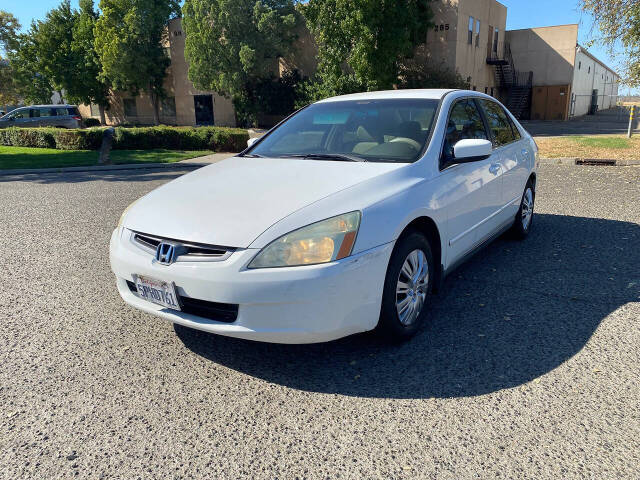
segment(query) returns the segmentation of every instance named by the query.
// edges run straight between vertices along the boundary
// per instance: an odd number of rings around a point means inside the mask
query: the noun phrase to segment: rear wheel
[[[512,232],[516,238],[523,239],[528,235],[532,225],[534,209],[535,195],[532,182],[530,180],[526,186],[521,201],[521,203],[512,228]]]
[[[424,322],[427,314],[435,271],[431,247],[426,237],[417,231],[401,237],[395,248],[390,260],[385,280],[380,318],[378,326],[378,330],[386,337],[395,341],[405,340],[413,336]]]

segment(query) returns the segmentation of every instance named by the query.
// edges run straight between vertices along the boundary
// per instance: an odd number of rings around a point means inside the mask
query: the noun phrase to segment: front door
[[[439,183],[447,190],[442,195],[446,197],[447,211],[447,242],[449,246],[446,266],[451,265],[470,251],[483,239],[487,231],[495,229],[496,213],[500,208],[502,192],[502,171],[499,161],[499,155],[494,154],[488,159],[452,165],[441,172],[444,181]],[[454,104],[449,115],[443,151],[444,163],[453,159],[453,146],[459,141],[465,139],[490,139],[476,102],[472,99],[461,99]]]
[[[214,121],[213,100],[212,95],[195,95],[194,98],[195,120],[197,125],[213,125]]]

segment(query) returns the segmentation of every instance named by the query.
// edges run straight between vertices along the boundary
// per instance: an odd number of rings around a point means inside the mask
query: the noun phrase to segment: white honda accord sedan
[[[132,306],[175,323],[218,334],[268,342],[297,343],[321,342],[378,328],[389,338],[406,339],[415,334],[428,316],[431,297],[447,274],[472,253],[508,229],[523,239],[531,229],[536,186],[537,146],[515,118],[496,99],[477,92],[457,90],[406,90],[355,94],[326,99],[298,111],[239,154],[180,177],[152,191],[126,208],[110,241],[110,261],[121,297]]]

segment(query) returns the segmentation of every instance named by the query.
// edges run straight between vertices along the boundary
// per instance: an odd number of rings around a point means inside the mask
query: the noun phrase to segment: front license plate
[[[170,309],[181,310],[179,305],[178,298],[175,291],[175,285],[171,282],[167,282],[143,276],[134,275],[134,281],[139,295],[144,299]]]

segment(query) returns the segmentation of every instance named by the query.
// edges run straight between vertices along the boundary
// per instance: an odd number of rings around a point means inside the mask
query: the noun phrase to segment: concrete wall
[[[575,48],[577,43],[578,29],[578,24],[565,25],[507,31],[506,40],[510,45],[516,71],[533,71],[533,85],[538,86],[571,85],[573,78],[573,67],[575,60]]]
[[[578,46],[576,49],[576,57],[572,89],[570,116],[580,116],[589,113],[592,97],[593,90],[598,90],[597,102],[598,104],[598,110],[604,110],[615,106],[617,99],[619,83],[619,78],[616,73],[594,57],[583,47]]]

